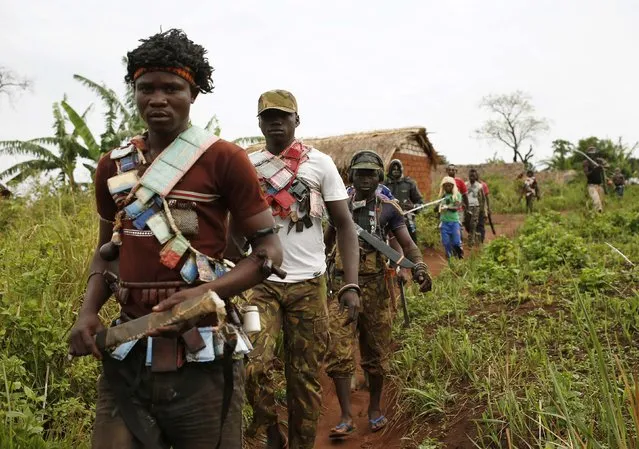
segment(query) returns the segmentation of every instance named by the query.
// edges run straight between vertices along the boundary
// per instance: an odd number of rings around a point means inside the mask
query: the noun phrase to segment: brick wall
[[[431,198],[431,163],[429,158],[423,153],[420,155],[411,154],[407,152],[399,151],[392,157],[400,160],[402,162],[404,169],[404,175],[410,177],[416,181],[420,191],[425,199],[428,200]]]

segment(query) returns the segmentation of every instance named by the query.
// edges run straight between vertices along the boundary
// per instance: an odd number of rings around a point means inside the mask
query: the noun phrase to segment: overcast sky
[[[192,121],[203,126],[214,113],[220,118],[223,137],[228,139],[260,133],[255,119],[257,98],[262,91],[277,88],[291,90],[298,98],[301,120],[298,136],[324,136],[375,129],[425,125],[437,150],[456,163],[482,163],[497,151],[508,160],[511,154],[500,146],[475,140],[473,132],[486,116],[477,107],[482,96],[492,93],[506,93],[519,89],[529,92],[539,115],[551,120],[551,131],[536,144],[538,160],[550,155],[550,142],[557,137],[575,141],[589,135],[639,141],[638,90],[639,8],[638,0],[428,0],[358,1],[242,0],[184,2],[157,0],[153,2],[76,0],[37,1],[0,0],[0,64],[33,79],[34,88],[11,102],[0,98],[0,140],[30,138],[51,135],[51,105],[66,93],[77,111],[99,101],[71,77],[76,73],[107,84],[121,93],[124,89],[121,56],[138,45],[138,39],[172,27],[184,29],[192,40],[206,47],[214,69],[215,92],[198,98],[192,111]],[[90,119],[95,136],[100,136],[102,119],[98,109]],[[8,158],[0,158],[0,165],[7,167]]]

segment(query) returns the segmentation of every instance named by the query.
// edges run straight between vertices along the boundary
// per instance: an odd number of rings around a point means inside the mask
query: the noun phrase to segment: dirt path
[[[334,448],[347,449],[372,449],[376,448],[391,449],[400,449],[405,442],[402,439],[405,434],[403,426],[394,419],[394,410],[386,405],[385,412],[392,423],[382,432],[372,434],[368,428],[367,408],[368,404],[368,390],[360,388],[352,392],[351,399],[355,425],[357,429],[349,439],[342,441],[330,441],[328,435],[331,427],[335,426],[339,421],[340,415],[339,405],[332,382],[325,373],[322,373],[323,400],[322,415],[320,419],[315,447],[317,449]],[[493,219],[497,235],[513,236],[525,219],[525,215],[510,215],[494,214]],[[428,248],[424,252],[424,260],[428,264],[433,276],[437,276],[447,264],[446,258],[441,248],[432,249]],[[363,385],[363,373],[358,369],[357,376],[357,385]],[[489,229],[486,238],[488,242],[494,239],[493,233]],[[389,404],[387,393],[382,404]],[[451,447],[460,447],[455,444]]]
[[[332,381],[323,371],[321,377],[323,392],[322,413],[318,427],[315,448],[320,449],[400,449],[404,447],[415,447],[408,444],[403,438],[406,434],[406,425],[395,419],[395,412],[392,406],[393,401],[388,401],[392,386],[386,386],[382,405],[385,413],[391,423],[384,429],[377,433],[371,433],[368,427],[367,409],[368,405],[368,391],[362,387],[352,392],[351,397],[353,416],[356,430],[348,439],[337,441],[328,439],[330,429],[338,423],[340,418],[340,409]],[[494,214],[493,221],[498,235],[513,236],[526,217],[522,214]],[[447,264],[442,248],[431,249],[427,248],[424,252],[424,260],[429,266],[433,276],[437,276]],[[445,438],[450,443],[446,446],[451,449],[458,449],[475,447],[458,434],[455,438]],[[356,375],[358,385],[363,385],[363,374],[359,366]],[[458,429],[467,428],[464,422],[457,422],[454,428]],[[487,241],[494,239],[492,232],[488,228],[486,236]],[[262,446],[252,445],[252,449],[261,449]],[[474,416],[468,416],[466,420],[470,421]]]

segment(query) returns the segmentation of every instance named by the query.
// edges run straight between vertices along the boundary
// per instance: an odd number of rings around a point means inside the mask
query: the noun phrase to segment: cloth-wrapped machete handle
[[[225,302],[214,292],[209,290],[201,296],[189,299],[175,305],[172,309],[160,312],[154,312],[136,319],[117,325],[100,332],[96,336],[96,344],[100,350],[113,348],[123,343],[141,338],[159,328],[182,323],[214,313],[218,315],[218,320],[221,324],[226,316]]]

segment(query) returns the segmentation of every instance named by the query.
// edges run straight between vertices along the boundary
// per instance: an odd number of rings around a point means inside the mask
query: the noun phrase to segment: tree
[[[32,139],[25,141],[16,140],[0,141],[0,154],[16,156],[29,156],[33,158],[18,163],[0,173],[0,179],[11,177],[10,183],[19,183],[32,176],[54,172],[58,172],[58,181],[69,185],[72,190],[76,189],[78,185],[74,176],[74,172],[81,158],[91,159],[96,156],[87,148],[78,143],[78,128],[68,134],[66,124],[68,117],[62,112],[67,110],[59,103],[54,103],[53,108],[54,121],[53,125],[54,133],[53,137],[45,137]],[[84,120],[90,108],[88,108],[80,117]],[[61,103],[66,105],[66,97]]]
[[[580,171],[585,157],[582,153],[587,153],[589,147],[595,146],[598,152],[598,156],[606,160],[609,168],[608,173],[610,177],[613,169],[619,167],[625,176],[634,176],[639,170],[639,160],[633,157],[633,154],[639,146],[639,142],[631,146],[626,144],[621,137],[615,142],[609,138],[601,139],[591,135],[591,137],[580,139],[576,145],[567,140],[557,139],[552,142],[553,150],[553,154],[552,158],[544,162],[549,169],[564,170],[574,169]]]
[[[204,129],[211,131],[217,136],[219,137],[221,133],[221,129],[219,121],[217,115],[213,115],[209,121],[206,125]]]
[[[571,169],[573,165],[572,160],[574,145],[569,141],[561,139],[557,139],[552,142],[553,156],[548,160],[544,161],[544,163],[548,168],[556,170],[567,170]]]
[[[520,90],[510,94],[494,95],[485,96],[480,103],[480,108],[485,109],[491,114],[491,118],[486,121],[483,126],[475,131],[477,137],[501,142],[513,150],[513,162],[517,162],[518,159],[526,165],[533,157],[532,145],[526,154],[522,155],[520,149],[523,143],[527,141],[534,142],[537,134],[548,131],[549,127],[548,121],[544,118],[534,117],[535,110],[531,102],[531,97]]]
[[[103,84],[99,84],[81,75],[75,74],[73,78],[97,94],[102,101],[106,109],[105,114],[105,130],[100,136],[100,141],[99,145],[101,153],[105,153],[121,145],[123,141],[134,136],[142,133],[146,127],[137,110],[133,95],[133,90],[129,85],[124,101],[120,100],[114,90]],[[76,128],[89,130],[85,123],[81,123],[75,116],[70,116],[71,121]],[[79,135],[83,138],[88,134],[83,131]],[[86,146],[92,143],[85,140]]]
[[[610,139],[601,139],[593,136],[584,139],[580,139],[576,148],[582,152],[586,153],[589,147],[594,146],[598,152],[598,156],[603,158],[608,164],[611,170],[615,168],[620,168],[623,173],[627,176],[634,176],[639,168],[637,165],[637,160],[632,157],[635,150],[639,147],[639,142],[631,146],[624,143],[621,137],[615,142]],[[584,159],[582,155],[576,154],[574,156],[575,161],[575,165],[581,164]]]
[[[0,94],[4,94],[10,97],[16,91],[23,91],[29,89],[31,86],[31,81],[18,75],[11,70],[5,67],[0,66]]]

